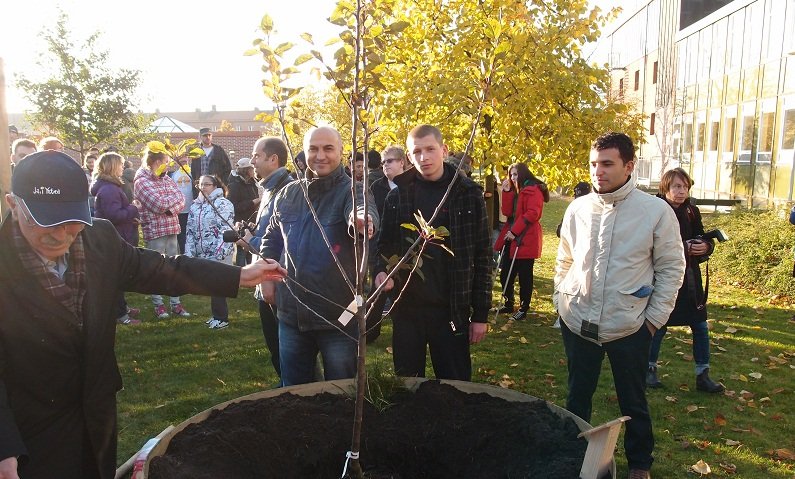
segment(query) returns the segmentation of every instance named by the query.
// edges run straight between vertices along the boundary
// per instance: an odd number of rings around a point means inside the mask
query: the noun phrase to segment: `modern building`
[[[743,205],[764,207],[793,200],[795,177],[795,0],[649,0],[633,12],[627,12],[600,41],[595,56],[610,66],[613,85],[611,96],[618,101],[632,102],[646,117],[646,137],[639,150],[638,172],[642,183],[655,184],[664,170],[679,166],[689,171],[695,182],[690,193],[698,199],[738,199]]]

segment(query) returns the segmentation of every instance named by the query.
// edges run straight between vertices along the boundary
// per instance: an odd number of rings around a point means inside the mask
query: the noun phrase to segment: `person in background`
[[[194,258],[166,256],[143,248],[136,248],[121,240],[112,224],[102,219],[91,219],[88,208],[88,184],[80,165],[62,152],[44,151],[29,156],[16,167],[11,179],[11,192],[4,196],[11,213],[0,225],[0,377],[0,477],[32,479],[114,479],[117,465],[117,393],[123,385],[115,355],[117,297],[122,292],[237,296],[241,287],[252,287],[264,281],[282,277],[286,273],[276,262],[259,261],[242,268]]]
[[[305,175],[307,166],[305,153],[302,149],[294,158],[294,163],[296,170],[297,177],[302,177]]]
[[[228,155],[224,149],[219,145],[213,143],[213,135],[210,128],[205,127],[200,129],[200,143],[199,147],[205,152],[200,158],[193,159],[189,168],[194,179],[204,175],[213,175],[220,179],[225,184],[229,177],[231,170],[231,163]],[[194,184],[193,197],[198,198],[199,194],[198,190]]]
[[[707,261],[714,249],[713,241],[700,238],[704,233],[700,210],[690,202],[689,193],[692,181],[688,174],[681,168],[675,168],[664,173],[660,181],[658,197],[665,200],[673,210],[679,223],[679,230],[685,253],[686,263],[684,281],[678,292],[675,305],[666,324],[657,330],[651,343],[646,381],[647,386],[653,388],[664,387],[658,377],[658,359],[663,339],[669,326],[689,326],[692,334],[692,348],[695,364],[696,390],[715,394],[724,391],[725,387],[709,378],[710,364],[710,346],[706,304],[707,298],[701,276],[700,263]]]
[[[363,153],[358,152],[354,155],[352,155],[351,168],[351,173],[352,177],[355,181],[359,182],[363,181],[364,177],[364,167],[365,163]]]
[[[13,142],[11,149],[12,154],[11,159],[12,168],[24,158],[29,155],[36,152],[36,144],[32,140],[25,138],[19,138]]]
[[[574,198],[575,199],[590,193],[591,191],[591,185],[586,182],[580,182],[575,185],[573,190]],[[560,233],[562,225],[562,220],[556,228],[556,236],[560,239]]]
[[[52,136],[48,136],[41,139],[39,143],[38,150],[41,151],[47,150],[64,151],[64,145],[62,141],[56,137]]]
[[[624,448],[628,463],[630,479],[648,479],[653,461],[654,437],[645,391],[645,375],[650,343],[655,331],[666,323],[675,303],[676,292],[682,283],[685,261],[675,215],[664,202],[637,189],[634,175],[635,151],[633,142],[625,133],[611,132],[600,136],[592,143],[589,157],[591,180],[596,192],[571,201],[564,216],[557,256],[554,280],[553,302],[559,314],[563,344],[567,359],[568,385],[566,409],[589,422],[591,418],[593,397],[601,374],[604,355],[608,355],[621,414],[632,418],[625,423]]]
[[[286,168],[288,151],[287,146],[281,138],[275,137],[261,137],[254,145],[251,156],[256,175],[260,179],[259,186],[263,192],[258,211],[255,225],[253,231],[246,229],[245,238],[237,242],[239,247],[250,248],[254,251],[260,251],[263,237],[271,219],[275,199],[282,188],[295,179]],[[279,329],[277,321],[277,306],[274,301],[266,302],[261,290],[257,288],[254,294],[257,300],[262,332],[271,357],[271,363],[277,375],[281,378],[281,369],[279,359]],[[242,225],[236,225],[237,230]]]
[[[124,160],[124,169],[122,174],[122,178],[123,182],[122,187],[123,190],[127,196],[129,201],[132,202],[134,199],[133,185],[136,171],[133,167],[133,163],[129,160]],[[134,245],[137,246],[137,240]]]
[[[162,142],[150,141],[144,151],[141,167],[136,174],[134,184],[134,197],[142,205],[139,209],[144,240],[147,248],[169,256],[178,255],[177,235],[180,231],[178,213],[184,208],[184,196],[175,183],[166,173],[171,159]],[[158,319],[164,319],[170,317],[161,295],[153,294],[151,298],[154,306],[155,314]],[[177,316],[189,317],[190,313],[184,308],[178,296],[170,297],[171,313]]]
[[[96,163],[93,174],[94,180],[90,187],[89,193],[95,197],[95,217],[105,219],[113,224],[122,240],[133,246],[137,246],[139,233],[138,229],[139,215],[137,202],[131,203],[122,189],[123,181],[121,177],[123,171],[124,159],[116,153],[104,153]],[[118,301],[117,318],[117,323],[127,325],[140,323],[140,321],[133,318],[140,311],[136,308],[130,308],[127,303],[123,291]]]
[[[194,199],[193,193],[194,189],[194,182],[191,174],[192,172],[188,163],[188,158],[185,156],[175,159],[174,165],[169,170],[169,175],[183,195],[184,199],[184,205],[182,209],[178,214],[178,218],[180,230],[177,236],[177,242],[180,254],[184,254],[186,237],[187,223],[191,205]]]
[[[367,154],[368,181],[369,185],[371,185],[378,180],[384,177],[384,174],[382,168],[383,167],[381,154],[375,150],[369,150]]]
[[[237,162],[236,169],[231,172],[228,183],[228,193],[227,198],[233,204],[235,213],[234,217],[235,223],[243,223],[248,224],[254,222],[260,203],[259,188],[256,181],[255,174],[255,168],[250,158],[242,158]],[[235,265],[242,266],[251,262],[252,256],[251,252],[245,246],[237,246],[235,256]]]
[[[503,305],[497,313],[512,313],[514,306],[514,281],[518,275],[520,290],[520,305],[518,311],[510,317],[517,321],[526,319],[527,313],[530,307],[534,279],[533,274],[535,259],[541,256],[543,233],[540,222],[544,205],[550,198],[548,189],[545,183],[536,178],[524,163],[515,163],[509,167],[509,177],[504,180],[502,186],[502,212],[508,219],[502,229],[494,246],[495,251],[501,251],[500,280],[503,290]]]
[[[232,255],[234,248],[234,243],[223,242],[223,232],[232,228],[234,216],[234,208],[231,202],[225,198],[225,188],[220,180],[214,176],[204,175],[199,178],[200,195],[191,205],[187,225],[185,248],[185,256],[207,259],[227,264],[232,264]],[[210,329],[222,329],[229,326],[229,312],[226,297],[214,295],[211,299],[211,308],[212,316],[206,323]]]

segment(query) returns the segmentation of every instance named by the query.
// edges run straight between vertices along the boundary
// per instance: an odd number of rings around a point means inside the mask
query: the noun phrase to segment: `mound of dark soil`
[[[577,478],[587,444],[584,439],[577,439],[578,429],[573,420],[559,418],[542,401],[527,403],[511,402],[484,394],[469,394],[435,381],[427,381],[415,393],[402,392],[391,399],[393,406],[380,413],[366,404],[363,424],[361,462],[368,478],[413,479]],[[309,397],[287,395],[234,404],[221,411],[216,411],[204,422],[187,427],[172,439],[165,456],[152,459],[149,478],[157,479],[189,478],[193,479],[292,478],[340,478],[350,445],[354,401],[348,396],[325,394]]]

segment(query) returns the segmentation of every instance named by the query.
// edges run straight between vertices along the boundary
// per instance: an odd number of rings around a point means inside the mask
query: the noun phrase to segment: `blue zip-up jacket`
[[[301,331],[337,329],[330,322],[342,328],[337,320],[343,310],[340,306],[347,306],[353,299],[353,293],[335,262],[309,209],[302,186],[306,186],[309,198],[317,213],[319,222],[340,262],[350,283],[355,284],[354,238],[349,219],[353,210],[353,199],[351,193],[351,179],[345,173],[341,166],[325,177],[294,181],[283,188],[275,199],[272,216],[262,240],[261,253],[263,257],[280,260],[291,277],[312,293],[291,282],[279,283],[277,290],[278,320],[296,327]],[[378,229],[378,214],[374,199],[368,191],[368,212],[373,220],[374,230]],[[364,212],[364,208],[361,184],[357,183],[358,211]],[[350,321],[345,329],[353,334],[356,328],[355,321]],[[324,296],[337,305],[318,296]]]

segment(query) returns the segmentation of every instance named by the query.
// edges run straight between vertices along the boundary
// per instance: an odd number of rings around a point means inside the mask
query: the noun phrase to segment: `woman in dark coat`
[[[122,176],[124,169],[124,159],[116,153],[109,152],[102,155],[96,163],[94,178],[96,178],[90,187],[90,194],[96,197],[94,216],[100,218],[106,219],[112,223],[123,240],[134,246],[138,246],[139,234],[138,228],[139,214],[137,206],[130,202],[122,187],[123,183]],[[122,293],[119,303],[117,322],[121,324],[136,324],[141,321],[129,317],[138,310],[129,309]]]
[[[704,232],[701,216],[699,209],[689,201],[689,192],[692,181],[686,172],[679,167],[665,173],[661,180],[659,197],[665,200],[673,209],[678,220],[686,258],[685,280],[679,290],[675,306],[666,325],[659,329],[654,336],[650,348],[649,367],[647,375],[647,386],[654,388],[663,387],[657,376],[657,361],[662,341],[667,331],[667,326],[690,326],[693,337],[693,356],[695,361],[696,387],[699,391],[714,393],[724,391],[724,386],[711,380],[709,376],[709,334],[707,322],[706,297],[699,264],[708,260],[714,248],[712,241],[700,239]]]
[[[519,277],[520,295],[520,308],[511,318],[515,320],[524,320],[529,309],[533,286],[533,276],[534,260],[541,255],[543,232],[540,224],[544,203],[549,201],[549,193],[546,185],[535,177],[524,163],[515,163],[509,167],[509,176],[502,184],[502,212],[508,219],[501,231],[494,246],[494,251],[501,251],[500,280],[503,290],[504,305],[498,309],[499,313],[513,313],[515,277]]]

